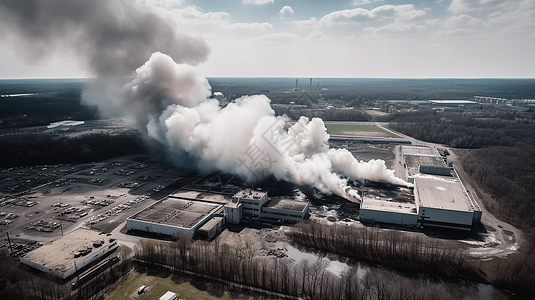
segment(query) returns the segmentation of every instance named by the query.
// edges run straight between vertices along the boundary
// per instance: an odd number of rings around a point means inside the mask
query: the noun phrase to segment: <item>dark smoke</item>
[[[89,69],[94,75],[106,77],[132,75],[134,70],[145,62],[153,52],[160,51],[167,53],[177,62],[196,65],[206,60],[210,50],[204,40],[184,35],[177,35],[171,26],[154,14],[142,11],[134,7],[135,1],[117,0],[0,0],[0,33],[14,37],[17,49],[30,62],[42,60],[57,52],[66,50],[76,56],[84,68]]]

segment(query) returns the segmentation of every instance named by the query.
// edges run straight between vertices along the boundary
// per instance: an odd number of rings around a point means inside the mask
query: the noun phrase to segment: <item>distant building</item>
[[[66,120],[62,121],[60,121],[51,123],[46,127],[49,129],[51,129],[61,127],[66,128],[80,125],[85,124],[85,121]]]

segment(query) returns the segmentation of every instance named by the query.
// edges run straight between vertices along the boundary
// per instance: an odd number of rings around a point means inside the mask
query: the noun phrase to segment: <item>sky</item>
[[[535,78],[535,0],[443,0],[433,1],[411,0],[340,0],[320,1],[298,0],[140,0],[130,2],[142,11],[156,14],[171,25],[178,34],[191,36],[204,40],[209,48],[208,58],[197,66],[201,75],[208,77],[336,77],[359,78]],[[73,52],[57,46],[53,54],[37,60],[29,60],[22,54],[16,39],[10,38],[10,27],[0,27],[0,72],[0,78],[42,78],[95,77],[93,73],[81,64]]]

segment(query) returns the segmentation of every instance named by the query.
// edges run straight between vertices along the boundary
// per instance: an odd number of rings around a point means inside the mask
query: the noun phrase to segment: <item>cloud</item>
[[[449,8],[448,9],[453,12],[456,13],[466,12],[471,11],[489,9],[494,8],[504,3],[508,2],[508,0],[452,0]]]
[[[326,37],[324,33],[318,30],[314,30],[310,33],[309,33],[307,37],[310,38],[322,38]]]
[[[337,11],[328,14],[321,18],[320,22],[327,25],[340,24],[363,23],[385,19],[412,20],[419,19],[427,15],[426,11],[415,9],[415,5],[409,4],[403,5],[384,5],[370,10],[359,8]]]
[[[247,4],[259,5],[263,5],[269,3],[274,3],[274,0],[242,0],[242,3]]]
[[[222,27],[227,29],[234,30],[257,30],[262,31],[266,30],[273,29],[273,25],[269,23],[236,23],[228,25],[223,25]]]
[[[289,6],[284,6],[279,12],[279,14],[283,15],[294,14],[294,10]]]
[[[354,0],[352,4],[355,5],[360,5],[372,3],[368,0]]]
[[[457,28],[472,27],[476,26],[485,25],[484,21],[478,18],[472,17],[468,15],[464,14],[460,14],[462,15],[453,16],[449,18],[443,23],[443,27],[448,28]]]
[[[280,33],[276,33],[264,35],[259,37],[255,38],[256,39],[264,41],[279,42],[286,42],[293,41],[300,38],[299,37],[298,35],[293,33],[282,32]]]
[[[185,19],[189,22],[193,21],[198,22],[202,22],[203,24],[210,23],[217,23],[215,24],[227,23],[230,19],[230,14],[225,12],[209,12],[205,13],[200,10],[200,8],[194,5],[189,5],[184,8],[172,9],[170,12],[173,18],[181,20]]]
[[[518,29],[527,30],[533,32],[533,24],[535,24],[535,1],[531,0],[524,0],[514,4],[518,4],[513,8],[511,8],[507,11],[500,12],[496,12],[489,14],[487,21],[490,25],[495,25],[502,26],[506,29],[518,31]]]
[[[426,26],[420,24],[410,23],[397,23],[395,22],[378,28],[370,27],[366,27],[363,31],[363,33],[368,34],[379,34],[400,33],[410,33],[420,31],[426,28]]]
[[[181,7],[185,3],[184,0],[142,0],[138,2],[140,3],[138,4],[147,6],[156,7],[163,7],[168,9],[173,8]]]
[[[321,27],[321,23],[314,17],[311,18],[307,20],[292,21],[294,22],[291,22],[297,26],[297,27],[302,28],[317,28]]]

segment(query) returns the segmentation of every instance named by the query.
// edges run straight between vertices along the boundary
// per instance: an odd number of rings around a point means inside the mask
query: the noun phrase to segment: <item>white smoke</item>
[[[147,140],[158,143],[167,149],[171,155],[181,156],[188,155],[195,163],[198,169],[204,172],[221,171],[238,175],[250,181],[260,180],[269,176],[303,185],[313,186],[325,194],[334,193],[347,199],[355,200],[359,195],[348,187],[347,181],[356,179],[387,182],[399,185],[408,185],[404,181],[394,176],[394,170],[388,170],[383,160],[372,160],[368,162],[358,162],[349,151],[342,149],[329,149],[328,142],[329,137],[322,119],[301,117],[295,124],[291,125],[285,116],[276,117],[270,105],[270,99],[263,95],[243,96],[224,108],[220,108],[218,100],[210,99],[211,89],[206,79],[196,74],[196,69],[190,65],[177,64],[167,55],[158,52],[153,54],[147,62],[136,70],[137,77],[123,87],[118,97],[100,105],[112,111],[122,110],[125,114],[133,117],[140,131]],[[92,99],[85,100],[97,104],[103,101]]]

